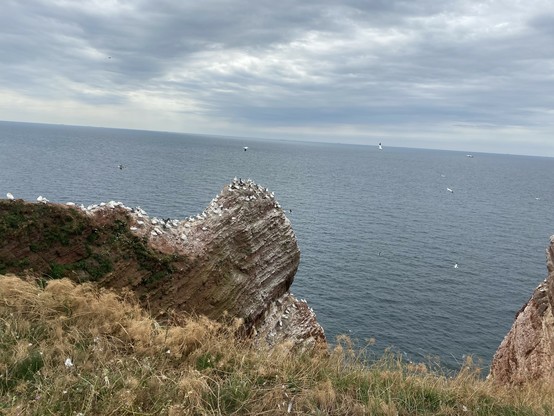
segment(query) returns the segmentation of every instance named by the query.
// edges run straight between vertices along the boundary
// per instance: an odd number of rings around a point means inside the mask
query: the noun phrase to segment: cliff
[[[235,179],[216,196],[202,213],[187,219],[161,219],[149,216],[140,207],[130,208],[114,201],[86,207],[82,206],[55,204],[43,200],[37,203],[16,200],[0,202],[0,273],[13,273],[41,279],[68,278],[76,282],[94,281],[101,286],[117,290],[134,292],[143,306],[159,319],[184,313],[201,314],[213,319],[237,317],[244,321],[243,329],[248,333],[263,337],[271,344],[280,338],[294,340],[295,345],[324,341],[325,337],[312,310],[288,293],[300,261],[300,253],[291,225],[272,193],[253,182]]]
[[[512,327],[500,345],[492,361],[490,377],[497,382],[509,384],[520,384],[538,380],[554,382],[554,317],[553,313],[554,303],[554,235],[550,239],[550,244],[546,251],[548,276],[534,291],[530,299],[518,312]]]

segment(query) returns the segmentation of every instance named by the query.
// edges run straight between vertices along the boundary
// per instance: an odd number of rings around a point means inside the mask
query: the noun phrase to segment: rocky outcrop
[[[287,293],[271,303],[264,313],[264,317],[255,328],[256,337],[270,345],[278,343],[288,342],[293,346],[301,346],[309,349],[318,345],[324,338],[322,329],[318,323],[314,312],[308,305],[305,299],[298,300],[291,293]]]
[[[180,220],[149,217],[140,207],[130,208],[114,201],[88,207],[73,205],[54,204],[42,199],[37,203],[14,200],[0,202],[0,273],[10,272],[42,279],[67,277],[77,282],[94,281],[103,286],[121,291],[133,291],[144,306],[159,318],[185,312],[205,315],[211,318],[238,317],[244,321],[244,329],[271,343],[284,339],[293,340],[295,344],[324,341],[325,337],[311,309],[288,293],[299,263],[300,254],[291,225],[272,193],[249,180],[245,181],[235,179],[197,216]]]
[[[554,317],[553,313],[554,307],[554,235],[550,239],[550,245],[546,251],[548,276],[534,291],[530,299],[520,310],[516,315],[515,321],[511,329],[500,345],[493,359],[491,367],[490,377],[497,382],[507,384],[520,384],[538,380],[554,382]]]

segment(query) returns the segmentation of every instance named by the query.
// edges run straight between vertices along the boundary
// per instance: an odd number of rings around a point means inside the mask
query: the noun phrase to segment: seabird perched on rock
[[[6,195],[7,199],[10,200],[14,200],[14,198],[13,193],[12,195],[9,191]]]
[[[45,203],[49,202],[45,197],[39,196],[38,195],[37,200],[38,202]]]

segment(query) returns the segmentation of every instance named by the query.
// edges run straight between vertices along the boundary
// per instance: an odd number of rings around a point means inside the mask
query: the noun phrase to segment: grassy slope
[[[0,276],[0,412],[9,415],[66,415],[119,414],[123,415],[182,414],[214,415],[223,414],[290,414],[379,415],[554,415],[554,396],[547,386],[532,386],[509,389],[495,386],[479,377],[479,371],[468,363],[456,377],[450,378],[428,372],[425,366],[405,363],[395,357],[386,357],[376,363],[364,366],[361,352],[352,351],[346,338],[331,352],[293,353],[283,346],[271,351],[235,340],[233,322],[225,325],[199,317],[180,322],[179,326],[160,326],[143,311],[133,299],[123,299],[108,291],[100,290],[89,284],[77,285],[65,279],[51,281],[44,290],[14,276]],[[73,366],[65,365],[68,358]]]
[[[130,232],[126,213],[121,210],[108,211],[104,216],[93,220],[77,209],[61,205],[28,203],[21,200],[13,201],[0,201],[0,273],[24,273],[29,269],[46,279],[68,277],[75,281],[99,281],[113,271],[117,271],[124,275],[125,270],[113,270],[115,266],[122,263],[133,266],[131,271],[139,270],[138,274],[143,275],[154,281],[171,274],[171,262],[177,260],[177,256],[168,256],[153,252],[148,246],[145,240],[137,237]]]

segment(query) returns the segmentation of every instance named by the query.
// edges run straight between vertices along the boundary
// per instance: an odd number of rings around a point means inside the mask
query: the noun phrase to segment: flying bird
[[[450,188],[447,187],[447,191],[451,193],[455,192]]]
[[[244,149],[244,151],[247,151],[248,150],[248,146],[245,146]]]

